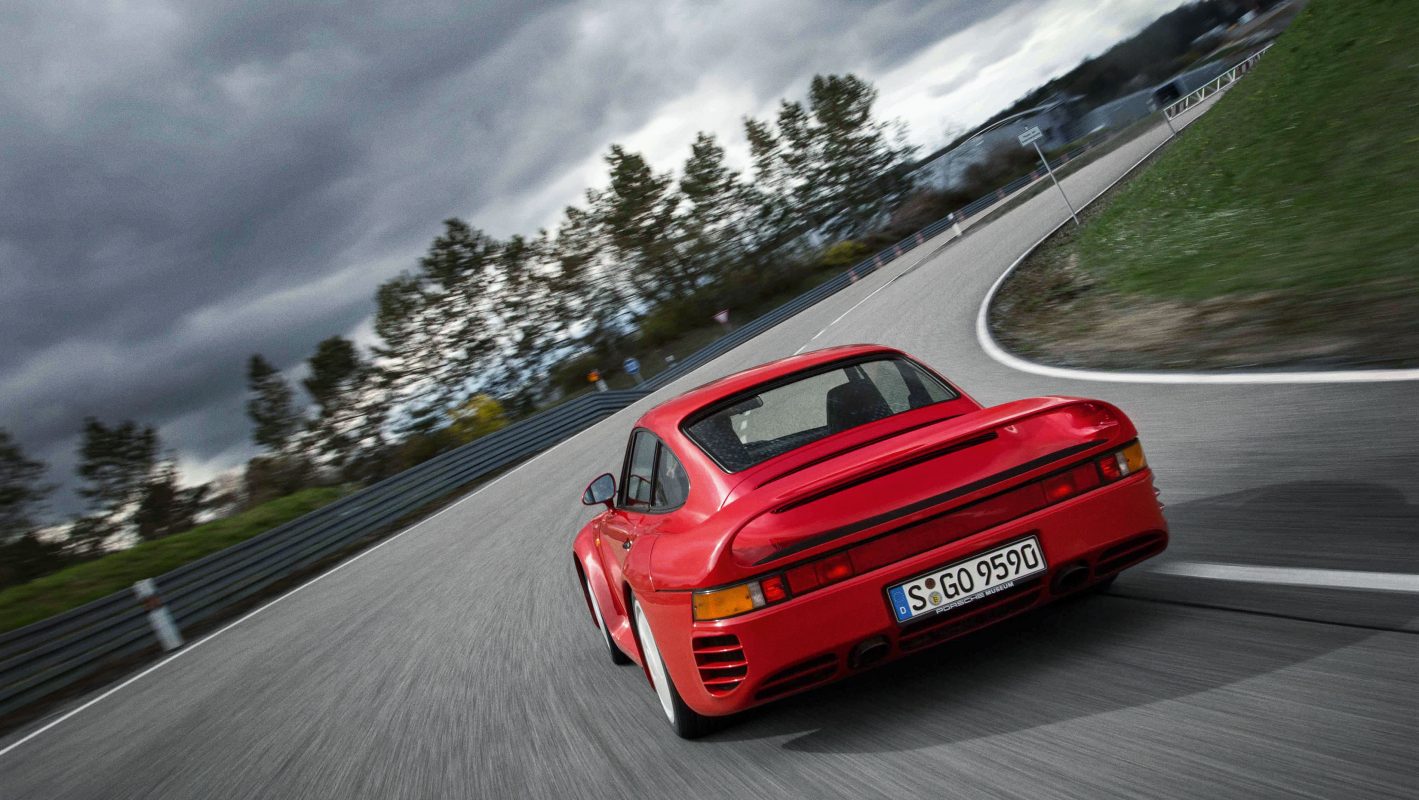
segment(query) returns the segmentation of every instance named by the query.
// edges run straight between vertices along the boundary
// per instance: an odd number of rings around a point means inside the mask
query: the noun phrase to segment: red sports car
[[[1111,580],[1119,571],[1165,550],[1169,535],[1134,426],[1118,408],[1096,400],[1046,396],[984,408],[948,381],[900,351],[880,346],[858,345],[821,350],[762,365],[696,388],[643,414],[630,435],[619,480],[606,473],[589,484],[582,502],[607,507],[579,531],[572,548],[587,604],[613,661],[642,665],[675,732],[689,739],[709,731],[714,719],[838,679]]]

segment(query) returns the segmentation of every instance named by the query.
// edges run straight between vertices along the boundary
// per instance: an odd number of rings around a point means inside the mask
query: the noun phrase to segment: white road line
[[[1309,568],[1253,566],[1246,565],[1182,561],[1161,564],[1151,569],[1152,573],[1206,579],[1307,587],[1419,593],[1419,575],[1410,574]]]
[[[584,431],[541,453],[473,491],[432,515],[415,523],[386,539],[222,627],[193,642],[138,673],[0,749],[0,757],[111,696],[155,671],[182,657],[210,641],[301,591],[367,556],[426,523],[430,522],[531,464],[539,458],[580,435]]]

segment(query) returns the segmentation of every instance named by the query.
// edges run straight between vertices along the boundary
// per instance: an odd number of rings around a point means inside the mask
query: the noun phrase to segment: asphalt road
[[[693,743],[674,738],[639,672],[607,664],[573,580],[569,542],[590,512],[577,502],[586,480],[617,465],[628,425],[654,398],[597,425],[409,530],[26,741],[24,730],[0,743],[2,798],[778,797],[1419,797],[1419,594],[1332,588],[1300,588],[1135,571],[1106,596],[1063,604],[847,682],[761,709],[709,739]],[[1057,193],[1047,192],[928,257],[929,246],[724,356],[656,397],[809,346],[865,341],[897,345],[942,369],[987,403],[1042,393],[1096,396],[1118,403],[1137,419],[1173,525],[1175,543],[1163,561],[1419,574],[1419,396],[1413,384],[1163,386],[1059,381],[1013,371],[984,355],[972,331],[977,307],[996,275],[1067,214]],[[1074,198],[1093,196],[1163,137],[1157,129],[1067,179]]]

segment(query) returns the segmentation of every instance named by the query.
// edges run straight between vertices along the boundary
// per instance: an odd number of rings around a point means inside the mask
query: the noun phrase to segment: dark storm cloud
[[[0,13],[0,328],[0,420],[64,479],[83,415],[151,422],[192,461],[236,463],[248,430],[241,412],[243,360],[258,350],[285,367],[299,361],[323,336],[349,332],[371,313],[376,283],[413,263],[444,217],[460,214],[498,233],[529,232],[578,196],[548,193],[551,186],[707,80],[741,88],[762,109],[784,94],[800,95],[812,73],[854,70],[871,77],[1010,5],[1003,3],[886,2],[533,4],[521,2],[124,4],[56,3],[8,3]]]

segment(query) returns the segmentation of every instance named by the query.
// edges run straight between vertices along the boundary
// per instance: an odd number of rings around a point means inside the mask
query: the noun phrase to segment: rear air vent
[[[756,701],[783,695],[829,679],[837,672],[837,657],[832,653],[827,653],[799,663],[773,674],[763,681],[755,695]]]
[[[692,649],[702,681],[707,691],[713,696],[724,696],[738,687],[746,677],[748,664],[737,636],[730,634],[698,636],[692,637]]]
[[[1102,552],[1095,561],[1094,572],[1097,576],[1104,576],[1146,559],[1163,551],[1166,546],[1166,535],[1160,531],[1150,531],[1150,532],[1133,537]]]

